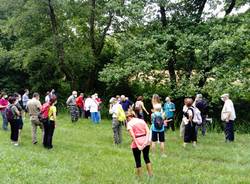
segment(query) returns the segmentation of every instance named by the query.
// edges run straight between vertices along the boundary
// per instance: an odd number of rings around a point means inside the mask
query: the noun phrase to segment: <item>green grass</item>
[[[179,137],[178,131],[174,133],[170,131],[167,134],[166,151],[167,149],[167,158],[160,158],[159,151],[153,158],[150,154],[154,172],[154,177],[148,180],[144,166],[144,176],[140,179],[136,178],[134,174],[134,162],[130,146],[130,138],[124,128],[123,144],[118,147],[113,145],[111,122],[107,120],[103,121],[100,125],[94,125],[88,120],[81,120],[76,124],[72,124],[67,114],[59,116],[58,125],[55,131],[54,138],[54,148],[51,150],[44,149],[41,144],[41,131],[39,130],[38,145],[31,145],[31,138],[30,123],[26,120],[22,136],[22,143],[18,148],[11,145],[9,140],[10,132],[0,131],[0,183],[7,184],[43,184],[47,183],[56,184],[69,184],[120,183],[124,184],[137,183],[157,183],[161,184],[170,183],[219,183],[250,183],[250,149],[249,145],[250,139],[250,135],[241,135],[237,134],[235,143],[229,144],[224,142],[224,134],[208,133],[206,137],[199,137],[197,149],[190,146],[185,149],[182,146],[182,141]]]

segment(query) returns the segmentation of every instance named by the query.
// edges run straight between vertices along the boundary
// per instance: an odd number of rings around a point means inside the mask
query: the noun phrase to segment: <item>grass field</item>
[[[47,183],[56,184],[72,184],[119,183],[123,184],[144,183],[157,183],[162,184],[169,183],[173,184],[178,183],[219,183],[250,183],[250,135],[236,135],[236,139],[235,143],[224,143],[223,134],[212,133],[208,133],[206,137],[199,137],[196,149],[190,146],[185,149],[182,146],[182,141],[179,137],[178,132],[168,132],[166,146],[167,154],[167,158],[161,158],[159,152],[151,158],[154,172],[154,178],[148,179],[145,168],[143,177],[139,179],[134,176],[134,162],[130,148],[130,138],[124,129],[123,144],[118,147],[113,145],[112,136],[111,122],[107,120],[102,121],[100,125],[94,125],[88,120],[82,120],[75,124],[71,123],[68,115],[60,115],[58,121],[58,125],[55,131],[54,140],[54,148],[51,150],[47,150],[42,147],[41,140],[41,131],[39,130],[38,145],[31,145],[31,138],[30,125],[28,121],[25,122],[22,137],[22,143],[18,148],[11,145],[9,140],[10,132],[0,131],[0,184],[43,184]]]

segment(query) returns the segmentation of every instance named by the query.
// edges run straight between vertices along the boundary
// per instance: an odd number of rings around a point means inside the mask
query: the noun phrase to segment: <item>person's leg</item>
[[[234,141],[234,132],[233,125],[233,121],[230,120],[227,124],[228,124],[228,140],[230,141]]]
[[[99,123],[101,120],[101,113],[102,112],[98,111]]]
[[[206,117],[204,116],[202,116],[202,126],[201,124],[202,135],[205,136],[206,132]]]
[[[171,127],[172,131],[175,131],[174,118],[173,116],[171,123]]]
[[[229,125],[230,127],[229,123],[225,122],[225,140],[226,142],[230,140],[229,137],[229,133],[230,129]]]
[[[70,107],[70,111],[71,119],[72,123],[75,122],[74,115],[74,106],[70,106],[69,109]]]
[[[49,125],[48,126],[49,122],[47,121],[43,123],[44,127],[44,133],[43,140],[43,144],[45,148],[48,146],[48,139]]]
[[[157,134],[159,134],[160,148],[161,155],[164,156],[164,148],[165,144],[164,146],[165,142],[165,136],[164,132],[160,132]]]
[[[32,120],[31,123],[32,129],[31,127],[32,139],[32,143],[35,144],[37,143],[37,139],[36,135],[37,131],[37,127],[35,123],[36,122]]]
[[[157,132],[153,131],[152,132],[152,151],[153,155],[155,152],[156,142],[158,141]]]
[[[14,133],[13,138],[16,143],[18,143],[18,138],[19,128],[18,123],[15,119],[13,125],[14,126],[14,130],[13,135]]]
[[[193,146],[196,146],[197,140],[196,126],[194,123],[191,127],[191,140],[193,144]]]
[[[54,121],[50,121],[49,124],[48,139],[48,147],[49,149],[53,148],[52,142],[55,125],[55,122]]]
[[[187,143],[190,143],[191,141],[191,124],[190,123],[186,125],[185,124],[184,137],[184,141],[183,146],[186,147]]]
[[[6,114],[6,109],[2,111],[1,111],[3,123],[2,126],[3,130],[8,130],[8,122]]]
[[[10,138],[13,143],[14,141],[14,122],[10,122],[10,127],[11,131]]]
[[[119,123],[117,119],[115,118],[113,118],[112,123],[112,127],[114,135],[113,138],[114,136],[114,142],[115,144],[119,144]]]
[[[122,141],[122,126],[121,122],[117,122],[119,123],[118,126],[118,132],[119,142],[121,145]]]
[[[99,112],[95,112],[96,123],[100,123],[100,116]]]
[[[141,156],[141,152],[138,148],[134,148],[132,149],[136,165],[136,174],[137,176],[141,176],[142,174],[141,161],[140,154]]]
[[[143,150],[143,155],[147,170],[149,176],[152,176],[153,175],[151,163],[150,164],[149,154],[150,146],[146,146]]]

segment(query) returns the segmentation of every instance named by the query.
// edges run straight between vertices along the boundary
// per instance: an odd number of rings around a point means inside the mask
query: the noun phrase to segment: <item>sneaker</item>
[[[14,146],[18,146],[19,144],[18,143],[14,143]]]

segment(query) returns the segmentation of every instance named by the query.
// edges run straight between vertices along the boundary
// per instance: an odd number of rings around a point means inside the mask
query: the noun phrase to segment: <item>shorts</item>
[[[164,131],[160,132],[158,132],[152,131],[152,142],[157,142],[159,140],[161,142],[165,142],[165,135]]]

